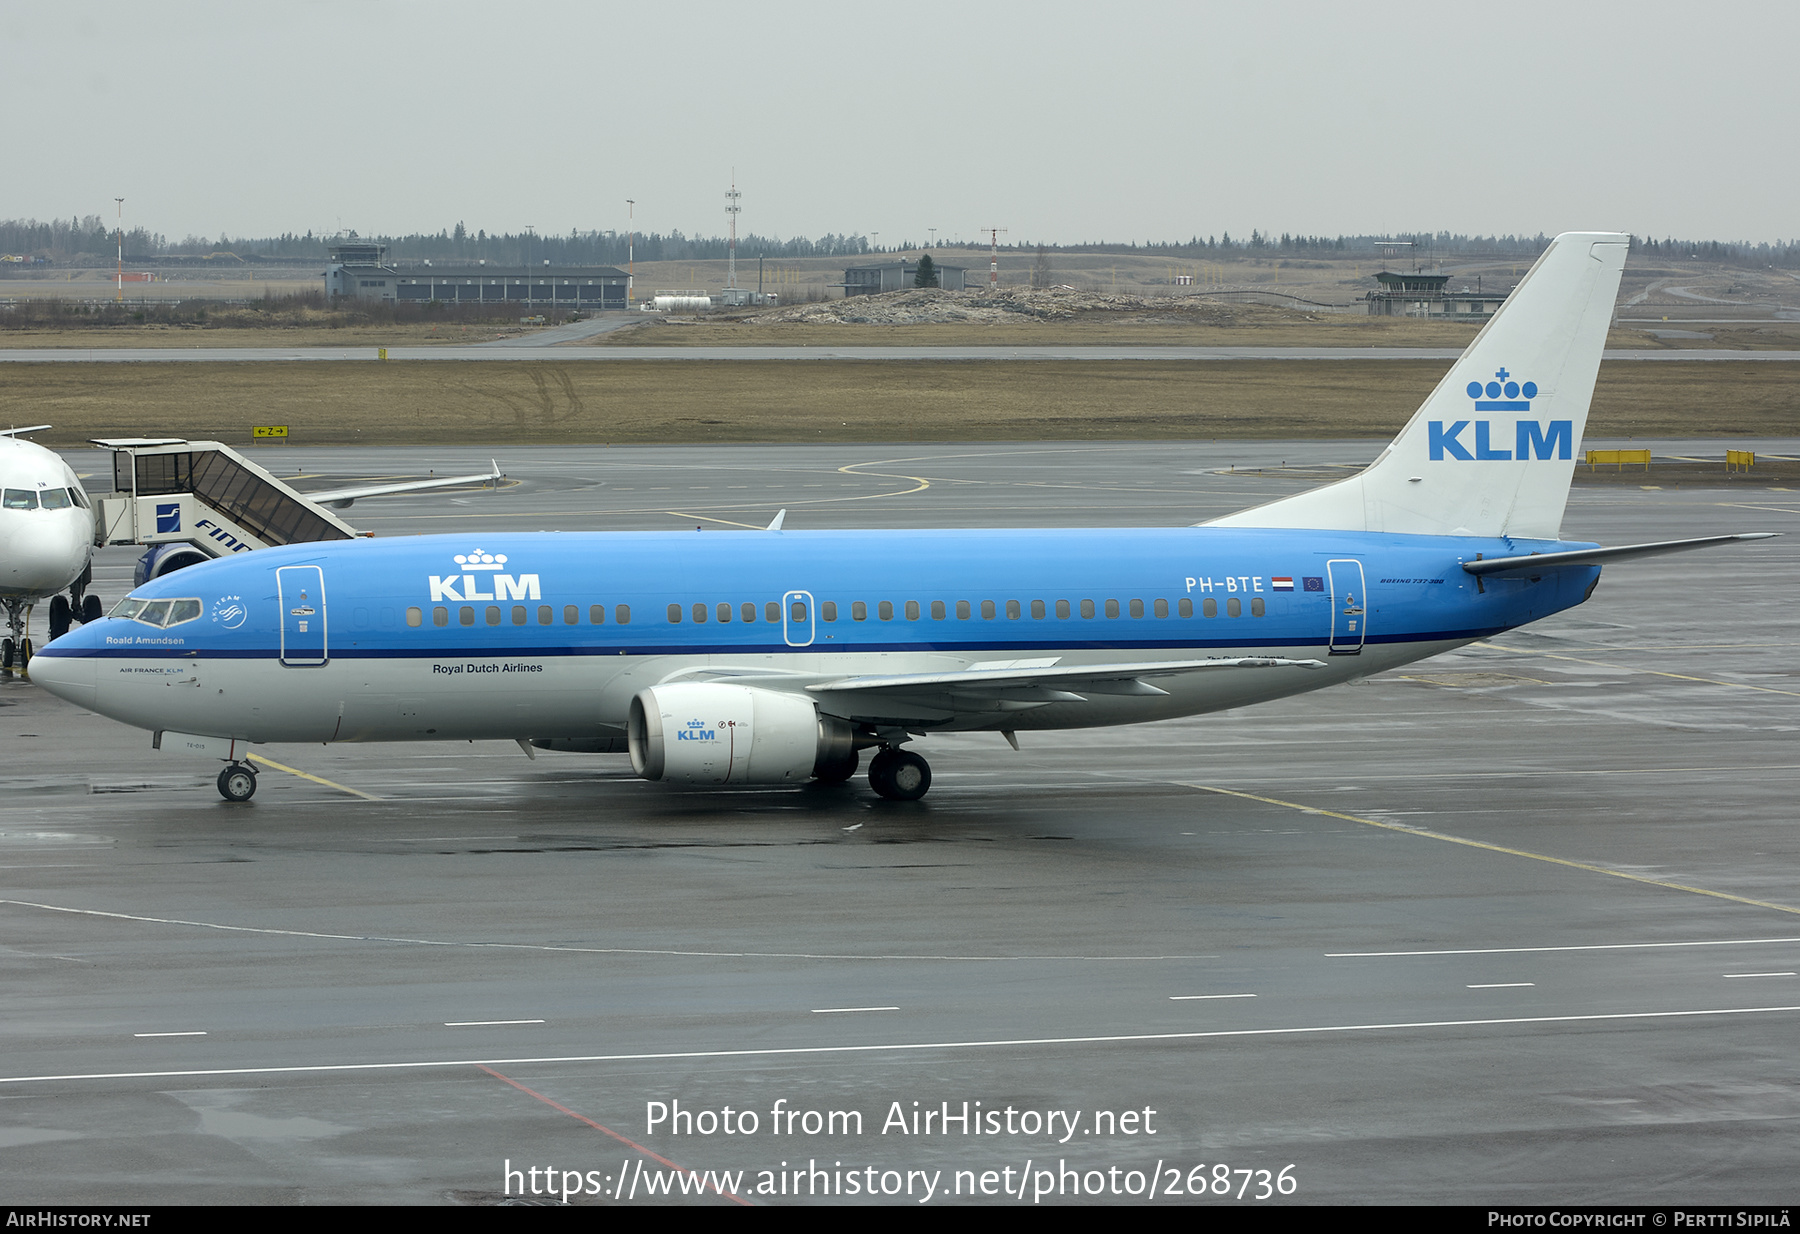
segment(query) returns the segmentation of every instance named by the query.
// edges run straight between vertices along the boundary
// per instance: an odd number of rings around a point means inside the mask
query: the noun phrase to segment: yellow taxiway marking
[[[1478,641],[1472,645],[1488,649],[1502,650],[1518,654],[1534,655],[1628,672],[1646,673],[1676,679],[1772,693],[1800,698],[1800,691],[1786,690],[1738,682],[1733,682],[1665,671],[1647,669],[1539,650],[1510,647],[1485,641]]]
[[[1404,826],[1242,791],[1195,783],[1177,781],[1181,786],[1217,794],[1231,796],[1400,833],[1543,862],[1619,878],[1637,883],[1711,897],[1745,905],[1800,915],[1800,908],[1643,876],[1603,866],[1541,854],[1410,826]]]
[[[766,530],[766,525],[756,525],[673,510],[663,511],[671,516],[683,519],[695,519],[740,528],[755,530]]]
[[[279,763],[253,752],[247,756],[250,760],[309,781],[372,801],[382,800],[379,797]]]

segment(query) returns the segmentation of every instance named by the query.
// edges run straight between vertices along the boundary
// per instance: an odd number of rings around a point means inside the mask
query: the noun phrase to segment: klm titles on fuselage
[[[505,554],[492,554],[477,550],[468,554],[454,556],[454,562],[468,572],[449,576],[428,576],[432,603],[508,600],[541,600],[540,577],[536,574],[513,575],[499,572],[505,569],[507,558]],[[476,572],[491,573],[493,584],[492,592],[481,590]]]
[[[1571,459],[1573,450],[1573,420],[1551,420],[1546,425],[1536,420],[1513,420],[1510,450],[1496,447],[1495,426],[1500,425],[1498,442],[1508,441],[1505,421],[1482,420],[1428,421],[1430,460],[1493,461]],[[1503,367],[1488,382],[1470,381],[1465,389],[1476,412],[1509,411],[1529,411],[1539,389],[1535,382],[1517,383]],[[1472,427],[1472,442],[1461,436]]]

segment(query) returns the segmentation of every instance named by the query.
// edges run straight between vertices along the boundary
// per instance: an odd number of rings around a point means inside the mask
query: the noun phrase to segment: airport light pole
[[[116,197],[118,216],[118,257],[116,302],[122,302],[122,246],[123,242],[122,223],[122,209],[123,197]]]
[[[634,211],[635,203],[633,199],[627,199],[628,209],[628,265],[627,306],[629,311],[633,300],[634,276],[634,242],[635,238],[634,223]]]

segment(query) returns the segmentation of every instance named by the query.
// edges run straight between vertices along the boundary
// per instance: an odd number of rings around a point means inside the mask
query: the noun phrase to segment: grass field
[[[623,361],[606,363],[410,362],[0,365],[0,422],[54,424],[43,443],[70,447],[98,435],[174,435],[248,445],[252,425],[289,424],[295,444],[433,444],[1181,439],[1376,437],[1395,432],[1447,369],[1442,361],[1252,362],[742,362]],[[1800,366],[1781,362],[1622,362],[1603,365],[1588,431],[1593,437],[1800,435]]]

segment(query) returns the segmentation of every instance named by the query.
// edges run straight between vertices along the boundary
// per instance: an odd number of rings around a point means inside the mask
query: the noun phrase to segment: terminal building
[[[918,268],[918,262],[903,259],[896,262],[849,267],[845,270],[843,286],[845,297],[912,289]],[[966,288],[966,268],[937,264],[934,258],[934,267],[938,276],[938,285],[941,289],[960,291]]]
[[[1446,318],[1465,320],[1481,320],[1491,317],[1505,300],[1507,292],[1483,293],[1479,290],[1447,292],[1448,274],[1396,273],[1383,271],[1375,274],[1379,288],[1366,294],[1369,315]]]
[[[402,268],[386,262],[386,246],[375,244],[334,245],[324,274],[327,299],[353,298],[395,302],[491,303],[514,302],[523,306],[594,310],[626,309],[628,275],[612,267],[505,266],[485,264],[432,265],[428,262]]]

